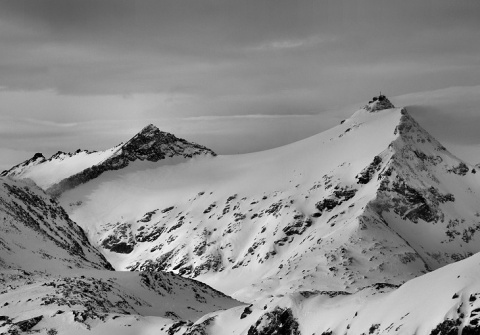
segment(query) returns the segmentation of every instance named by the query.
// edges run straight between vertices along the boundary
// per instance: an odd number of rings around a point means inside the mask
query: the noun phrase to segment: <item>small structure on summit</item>
[[[374,97],[372,99],[368,104],[364,106],[364,109],[370,112],[373,112],[386,109],[395,108],[395,106],[391,103],[387,97],[380,92],[380,96]]]

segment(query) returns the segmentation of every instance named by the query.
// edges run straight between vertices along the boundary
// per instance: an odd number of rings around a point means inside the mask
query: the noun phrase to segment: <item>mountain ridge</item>
[[[74,187],[100,175],[105,171],[122,169],[129,165],[129,163],[138,160],[145,160],[155,162],[171,157],[182,157],[186,159],[199,155],[217,155],[212,150],[193,142],[189,142],[172,134],[162,131],[153,124],[149,124],[127,141],[104,151],[92,151],[79,149],[73,153],[58,152],[47,159],[40,153],[35,154],[33,158],[27,160],[1,173],[1,176],[7,176],[18,179],[23,178],[29,178],[36,182],[51,195],[58,196],[64,191]]]

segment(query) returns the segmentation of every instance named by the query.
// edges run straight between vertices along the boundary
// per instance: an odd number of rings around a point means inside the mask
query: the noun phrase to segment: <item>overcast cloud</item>
[[[13,152],[52,151],[54,147],[69,151],[68,145],[84,146],[92,143],[79,139],[81,133],[96,136],[95,149],[108,147],[121,137],[150,122],[175,130],[183,129],[186,137],[190,134],[195,138],[203,127],[209,131],[203,138],[223,152],[241,152],[266,148],[310,135],[334,124],[340,116],[328,112],[344,106],[366,101],[380,91],[392,96],[464,86],[480,85],[480,0],[372,1],[249,1],[230,1],[38,0],[5,0],[0,2],[0,84],[1,148],[5,151],[3,166],[10,164]],[[253,137],[259,139],[256,144],[237,143],[238,147],[226,145],[215,126],[226,126],[225,118],[200,119],[205,116],[228,117],[262,115],[278,117],[257,119],[257,130],[272,124],[272,138],[267,138],[268,131]],[[245,123],[250,117],[228,118],[229,122]],[[252,131],[237,136],[251,139]]]

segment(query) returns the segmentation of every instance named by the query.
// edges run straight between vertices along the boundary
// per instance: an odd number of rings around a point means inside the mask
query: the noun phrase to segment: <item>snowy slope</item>
[[[206,320],[210,320],[209,324],[203,327],[206,334],[216,335],[225,334],[274,334],[273,331],[283,334],[316,334],[331,335],[348,334],[357,335],[364,334],[429,335],[454,334],[471,335],[480,334],[480,259],[480,254],[471,257],[411,280],[398,288],[383,284],[378,284],[364,288],[352,294],[340,291],[304,291],[278,298],[263,299],[254,305],[237,307],[226,311],[211,313],[196,322],[199,326]]]
[[[60,334],[158,334],[161,329],[168,329],[175,324],[191,324],[205,314],[238,306],[240,303],[201,283],[169,273],[137,273],[78,269],[58,274],[52,274],[14,270],[0,272],[0,333],[13,333],[17,330],[45,333],[52,328]]]
[[[7,178],[0,178],[0,244],[1,248],[0,259],[0,269],[18,269],[56,272],[60,272],[74,268],[101,269],[113,269],[99,251],[91,245],[82,229],[72,221],[62,207],[52,198],[32,182],[11,180]]]
[[[478,241],[480,197],[480,177],[474,169],[448,152],[410,117],[405,109],[395,108],[385,99],[376,99],[338,126],[302,141],[268,151],[236,156],[199,157],[173,165],[161,165],[138,161],[124,169],[106,173],[92,181],[64,193],[60,200],[68,212],[87,232],[93,242],[104,248],[106,257],[117,269],[174,271],[200,280],[243,301],[254,301],[273,295],[288,294],[301,290],[339,290],[353,292],[359,288],[379,282],[398,284],[477,252],[480,247]]]

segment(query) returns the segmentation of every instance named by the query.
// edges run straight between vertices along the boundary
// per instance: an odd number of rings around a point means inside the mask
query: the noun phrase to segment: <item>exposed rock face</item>
[[[131,231],[130,225],[125,223],[121,224],[118,224],[115,228],[110,235],[101,242],[102,247],[111,251],[114,252],[127,254],[133,251],[135,245],[135,241]]]
[[[47,193],[57,197],[64,192],[99,176],[106,171],[118,170],[128,166],[130,162],[138,160],[144,161],[145,160],[155,162],[170,157],[178,157],[189,158],[199,155],[216,155],[213,151],[201,145],[178,138],[172,134],[160,131],[156,126],[150,124],[126,143],[119,148],[112,156],[100,163],[90,167],[53,185],[47,189]]]

